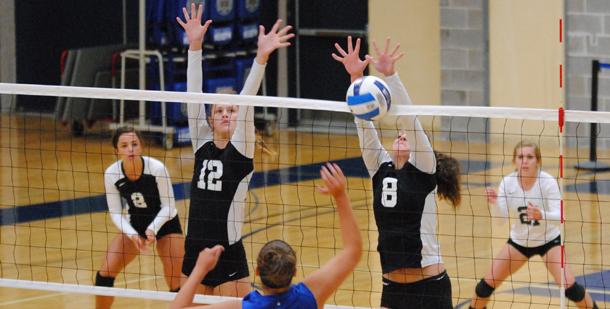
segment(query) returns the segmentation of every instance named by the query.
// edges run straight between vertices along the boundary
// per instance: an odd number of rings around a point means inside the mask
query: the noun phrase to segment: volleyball
[[[368,121],[381,119],[391,107],[391,96],[388,85],[380,78],[373,76],[364,76],[354,81],[348,89],[346,97],[347,104],[355,117]]]

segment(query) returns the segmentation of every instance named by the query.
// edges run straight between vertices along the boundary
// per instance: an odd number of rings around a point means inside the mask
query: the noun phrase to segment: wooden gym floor
[[[91,285],[108,243],[117,231],[105,211],[103,170],[116,160],[107,134],[90,134],[84,137],[72,137],[66,128],[48,118],[20,116],[2,116],[0,125],[0,277],[5,278]],[[258,150],[243,233],[249,261],[253,261],[260,247],[269,239],[282,238],[293,245],[299,257],[298,280],[324,263],[340,245],[337,216],[328,197],[315,193],[314,184],[318,183],[320,164],[329,160],[337,160],[349,177],[349,191],[365,243],[365,253],[359,266],[329,303],[350,306],[376,307],[380,304],[381,278],[376,242],[377,233],[371,206],[370,181],[363,170],[356,136],[304,133],[284,129],[265,141],[275,153],[271,154]],[[510,156],[515,135],[493,136],[490,143],[450,142],[441,138],[440,133],[434,136],[435,149],[450,153],[462,161],[463,203],[457,210],[441,202],[438,208],[438,233],[445,264],[452,281],[454,305],[461,304],[471,297],[477,280],[487,271],[491,258],[505,242],[508,235],[508,225],[501,226],[499,219],[491,219],[483,194],[486,185],[496,186],[504,175],[511,171]],[[610,297],[610,272],[610,173],[585,173],[572,169],[576,156],[585,157],[583,150],[568,149],[565,176],[566,223],[565,230],[567,257],[575,274],[585,283],[603,309]],[[493,308],[557,308],[559,304],[558,290],[539,258],[535,258],[497,290]],[[0,288],[0,307],[37,308],[44,306],[56,308],[82,308],[94,306],[94,296],[80,294]],[[184,227],[189,196],[183,190],[189,186],[193,163],[191,145],[164,151],[153,140],[147,139],[146,153],[166,163],[175,187],[179,215]],[[131,264],[116,280],[117,287],[166,291],[159,258],[144,254]],[[544,169],[557,176],[557,146],[542,140],[554,138],[538,136],[543,145]],[[166,308],[166,302],[117,297],[114,308]],[[600,157],[609,158],[608,153],[600,153]]]

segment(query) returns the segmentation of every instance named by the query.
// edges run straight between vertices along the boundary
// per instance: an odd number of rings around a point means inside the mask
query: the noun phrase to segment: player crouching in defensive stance
[[[522,141],[515,146],[513,153],[513,162],[516,171],[504,177],[500,184],[498,192],[491,188],[487,188],[486,192],[488,201],[492,206],[492,216],[508,218],[512,222],[509,239],[502,249],[493,260],[491,267],[483,279],[477,284],[474,295],[471,301],[470,308],[485,308],[492,293],[508,276],[514,273],[519,269],[534,255],[540,255],[548,270],[553,276],[557,283],[561,284],[561,243],[559,226],[561,197],[558,184],[554,177],[540,169],[541,161],[541,153],[539,147],[536,143]],[[579,308],[598,308],[585,288],[577,283],[572,272],[566,262],[564,271],[566,287],[565,292],[566,297],[577,304]]]
[[[123,127],[116,130],[112,142],[119,160],[106,169],[104,178],[107,203],[112,221],[122,233],[114,237],[108,248],[104,259],[95,280],[95,286],[113,287],[116,275],[141,253],[148,251],[150,246],[156,241],[156,247],[163,264],[165,278],[171,292],[180,289],[182,259],[184,255],[184,239],[176,208],[171,180],[168,172],[163,163],[151,157],[143,156],[142,140],[138,132],[131,127]],[[96,308],[110,308],[114,298],[107,296],[96,296]],[[123,216],[122,205],[126,204],[127,214]]]

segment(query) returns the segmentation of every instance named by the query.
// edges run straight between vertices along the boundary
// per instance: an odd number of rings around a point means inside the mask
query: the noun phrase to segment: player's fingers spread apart
[[[374,39],[372,43],[375,53],[377,54],[378,57],[381,54],[377,45],[376,41]]]
[[[404,56],[404,53],[401,52],[399,55],[395,56],[393,56],[393,60],[396,61],[400,59]]]
[[[288,25],[287,25],[278,32],[279,33],[277,34],[282,36],[287,34],[292,28],[292,26]]]
[[[197,19],[200,20],[201,20],[203,12],[203,5],[201,4],[199,4],[197,11]]]
[[[285,42],[292,38],[293,36],[294,38],[294,34],[290,33],[290,34],[280,36],[280,41],[284,43]]]
[[[271,30],[269,31],[276,34],[279,28],[282,23],[282,20],[280,19],[278,19],[274,24]]]
[[[327,194],[328,192],[328,188],[324,186],[318,185],[317,184],[316,188],[319,192],[323,194]]]
[[[391,40],[392,39],[388,36],[387,38],[386,36],[386,42],[384,50],[385,55],[386,54],[388,53]]]
[[[195,18],[197,16],[195,3],[193,1],[191,4],[191,11],[190,18]]]
[[[352,37],[350,36],[348,36],[348,47],[347,45],[348,49],[348,53],[352,53],[353,52]]]
[[[333,177],[336,177],[337,173],[336,169],[336,165],[335,165],[332,163],[328,162],[327,164],[326,162],[326,165],[328,169],[331,173]]]
[[[328,182],[328,177],[329,179],[328,172],[325,167],[322,167],[320,171],[320,175],[322,180],[327,184]]]
[[[187,7],[183,7],[182,12],[183,10],[183,15],[185,19],[185,22],[188,22],[190,19],[190,17],[186,8]]]
[[[341,56],[345,57],[347,56],[347,52],[337,43],[335,43],[335,47]]]
[[[361,39],[359,37],[356,41],[356,46],[355,44],[354,52],[357,53],[359,52],[361,43]]]
[[[341,177],[345,178],[345,176],[342,170],[338,165],[339,164],[333,163],[334,166],[336,171],[337,171],[337,174]]]
[[[183,28],[187,25],[178,17],[176,17],[176,20],[181,27]]]
[[[397,43],[393,50],[391,54],[393,57],[396,54],[400,47],[400,43]]]

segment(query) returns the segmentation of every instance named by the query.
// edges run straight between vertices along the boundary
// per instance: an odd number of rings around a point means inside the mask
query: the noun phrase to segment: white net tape
[[[268,107],[350,112],[345,102],[337,101],[291,98],[241,95],[179,92],[83,87],[35,85],[0,83],[0,94],[47,96],[85,98],[124,100],[196,103],[228,104]],[[558,121],[558,110],[550,109],[497,107],[463,106],[419,106],[393,106],[389,114],[398,115],[421,115],[496,118],[532,120]],[[594,112],[565,110],[565,122],[596,123],[610,123],[610,112]]]

